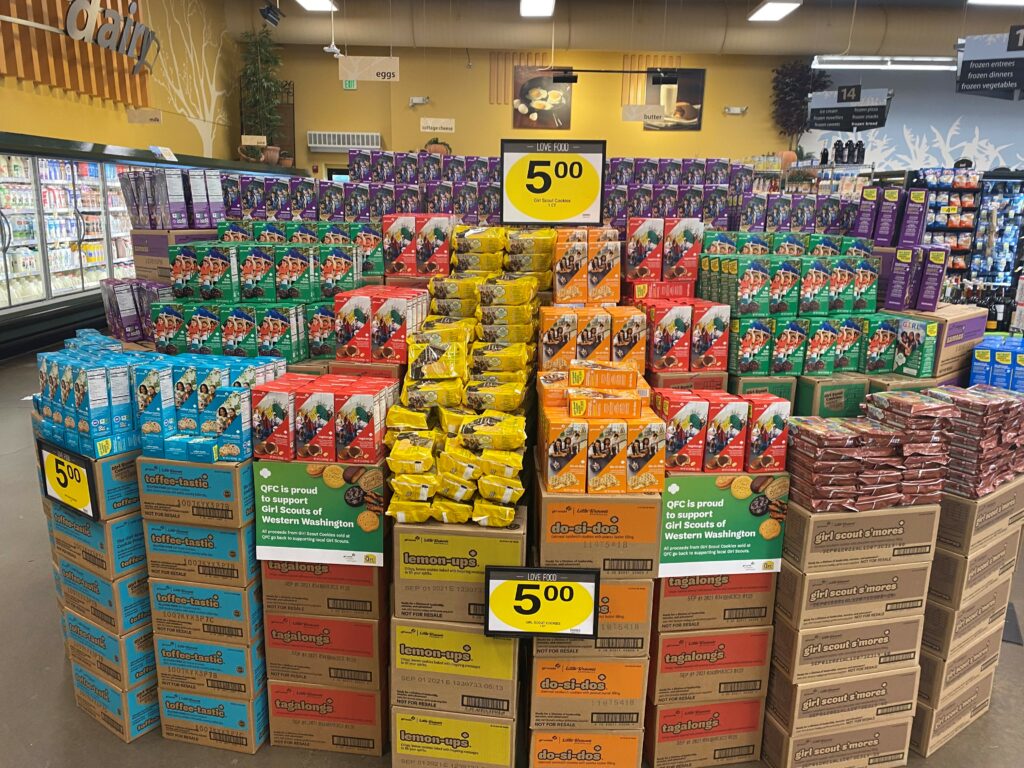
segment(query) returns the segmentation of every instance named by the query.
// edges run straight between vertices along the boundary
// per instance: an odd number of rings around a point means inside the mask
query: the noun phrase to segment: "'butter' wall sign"
[[[64,32],[74,40],[81,40],[135,60],[132,74],[138,74],[144,65],[152,70],[152,64],[146,60],[151,48],[156,44],[156,53],[159,53],[160,45],[153,30],[131,16],[138,11],[139,4],[133,1],[128,4],[128,13],[124,15],[112,8],[100,8],[100,0],[71,0],[64,18]]]

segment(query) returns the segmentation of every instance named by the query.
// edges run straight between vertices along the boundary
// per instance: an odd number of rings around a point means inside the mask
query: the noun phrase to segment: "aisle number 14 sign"
[[[597,225],[601,224],[604,166],[606,145],[604,141],[544,141],[502,140],[502,179],[503,185],[502,224]]]

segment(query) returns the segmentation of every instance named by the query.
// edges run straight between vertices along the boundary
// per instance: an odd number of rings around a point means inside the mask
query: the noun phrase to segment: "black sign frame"
[[[484,635],[490,637],[521,638],[543,637],[552,638],[559,637],[577,640],[597,639],[599,630],[600,590],[600,569],[561,568],[518,566],[497,566],[487,565],[485,569],[484,592]],[[517,576],[522,580],[542,580],[528,577],[541,574],[559,577],[565,577],[564,581],[582,582],[593,581],[594,587],[593,631],[589,634],[575,634],[498,630],[491,629],[490,624],[491,608],[490,603],[491,583],[494,578],[515,581]],[[551,584],[557,584],[559,580],[552,580]]]

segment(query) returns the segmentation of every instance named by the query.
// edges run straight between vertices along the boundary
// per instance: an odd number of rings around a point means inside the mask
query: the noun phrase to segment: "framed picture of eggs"
[[[702,112],[705,83],[705,69],[648,69],[645,103],[649,105],[661,104],[663,116],[660,120],[650,120],[643,122],[644,130],[699,131],[702,126]]]
[[[513,94],[512,101],[513,129],[569,130],[571,126],[572,94],[573,83],[555,83],[553,78],[556,73],[544,68],[517,65],[514,69]]]

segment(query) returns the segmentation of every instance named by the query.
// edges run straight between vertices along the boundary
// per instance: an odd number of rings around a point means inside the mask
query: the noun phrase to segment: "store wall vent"
[[[352,149],[381,149],[381,133],[362,133],[319,131],[307,131],[307,144],[310,152],[342,152]]]

